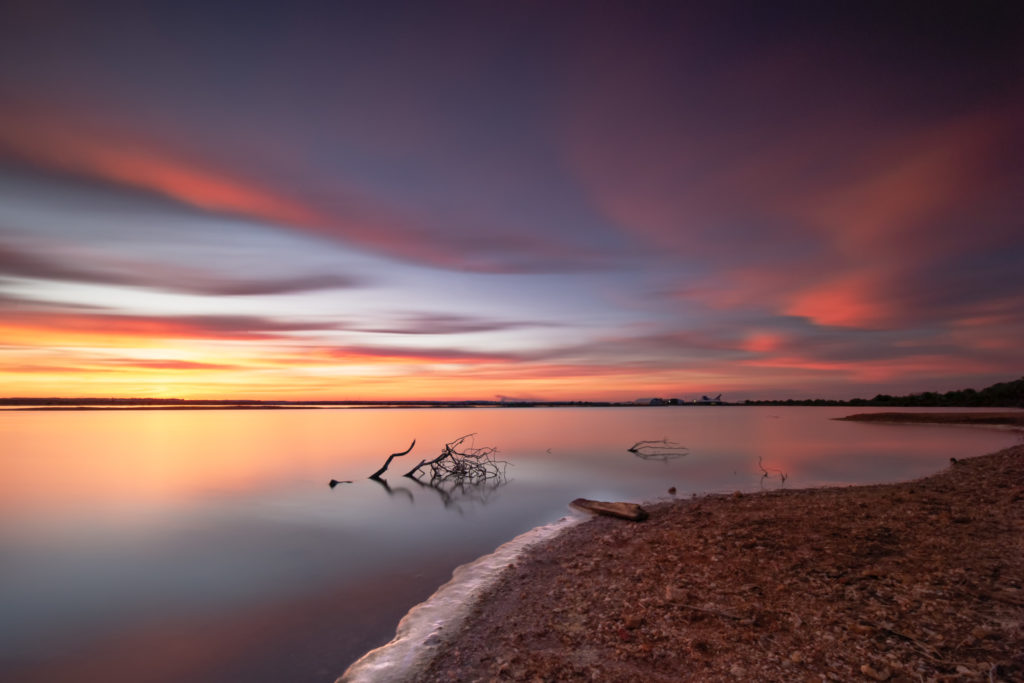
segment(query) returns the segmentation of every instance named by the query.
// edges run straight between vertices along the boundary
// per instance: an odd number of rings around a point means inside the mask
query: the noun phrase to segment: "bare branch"
[[[456,484],[476,485],[496,481],[502,484],[506,477],[507,462],[496,458],[497,449],[493,447],[484,447],[480,448],[470,445],[475,434],[468,434],[446,444],[440,454],[431,460],[424,460],[403,476],[415,478],[429,470],[430,475],[429,482],[444,481]]]
[[[788,474],[777,468],[765,468],[762,461],[762,457],[759,455],[758,462],[758,468],[762,471],[761,486],[763,489],[764,485],[764,480],[768,478],[771,473],[775,473],[779,476],[782,488],[783,488],[788,477]]]
[[[406,455],[410,452],[415,445],[415,438],[409,447],[409,448],[402,452],[391,454],[386,461],[383,466],[369,477],[371,479],[379,479],[382,474],[386,471],[394,458]]]
[[[675,442],[670,441],[666,439],[654,440],[639,441],[626,450],[643,459],[662,460],[666,461],[672,459],[680,457],[689,453],[689,449]]]

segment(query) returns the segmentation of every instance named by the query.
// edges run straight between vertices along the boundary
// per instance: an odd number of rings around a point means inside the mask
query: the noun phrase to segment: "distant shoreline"
[[[1014,412],[978,412],[970,413],[950,412],[932,413],[892,412],[864,413],[847,416],[837,419],[847,421],[874,422],[900,424],[949,424],[1024,427],[1024,411],[1018,410]]]
[[[584,408],[673,408],[718,406],[723,407],[785,407],[925,408],[1023,411],[1019,406],[969,406],[873,405],[861,402],[857,403],[832,401],[822,403],[814,402],[697,402],[655,403],[584,401],[378,401],[363,400],[343,401],[285,401],[198,399],[151,399],[87,398],[83,399],[59,398],[32,399],[28,398],[0,398],[0,411],[163,410],[212,410],[216,409],[247,410],[312,409],[335,408],[357,409],[364,408],[407,409],[452,408],[550,408],[561,407]],[[880,416],[894,413],[867,413],[839,419],[870,421],[894,421]],[[978,417],[970,417],[969,422],[981,424]],[[952,415],[978,415],[969,413],[948,413]],[[942,420],[948,422],[965,420]],[[899,421],[921,421],[904,419]]]

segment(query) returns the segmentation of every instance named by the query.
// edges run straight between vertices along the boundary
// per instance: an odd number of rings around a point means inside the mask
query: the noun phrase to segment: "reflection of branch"
[[[683,456],[689,453],[689,449],[675,442],[664,439],[656,440],[638,441],[627,450],[638,457],[649,460],[660,460],[665,461]]]
[[[378,479],[388,468],[394,458],[406,455],[410,452],[416,443],[415,438],[409,448],[403,452],[391,454],[386,461],[383,466],[369,477],[371,479]]]
[[[432,479],[428,481],[424,481],[415,477],[408,478],[423,488],[430,489],[438,494],[445,508],[453,508],[462,514],[461,502],[479,503],[485,505],[490,502],[492,493],[508,482],[505,478],[485,480],[471,483],[447,481],[442,479]]]
[[[788,474],[777,468],[764,468],[761,455],[758,459],[758,465],[762,472],[761,485],[762,489],[764,486],[764,480],[768,478],[772,472],[776,473],[779,475],[782,487],[784,487]]]
[[[394,496],[395,494],[400,493],[407,495],[410,501],[413,502],[414,498],[413,494],[409,489],[402,487],[392,489],[387,481],[387,480],[375,476],[370,478],[370,479],[380,484],[387,492],[389,496]]]

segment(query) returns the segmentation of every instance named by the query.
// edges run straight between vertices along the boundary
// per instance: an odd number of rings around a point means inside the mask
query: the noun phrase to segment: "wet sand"
[[[896,484],[710,496],[648,507],[650,518],[640,524],[598,517],[535,547],[506,568],[415,681],[588,680],[613,681],[748,680],[785,681],[1015,681],[1024,680],[1024,444],[990,455],[959,460],[942,472],[922,480]],[[932,414],[934,422],[958,422],[952,413]],[[1011,413],[999,419],[1018,420],[1024,415]]]

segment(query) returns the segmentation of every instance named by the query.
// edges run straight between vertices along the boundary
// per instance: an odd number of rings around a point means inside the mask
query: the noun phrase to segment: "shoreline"
[[[637,524],[597,517],[530,547],[468,602],[462,626],[431,646],[433,658],[405,680],[610,680],[633,681],[706,680],[1011,680],[1024,676],[1024,513],[1024,445],[956,462],[950,468],[921,480],[893,484],[716,495],[649,506],[651,520]],[[1024,416],[1002,414],[1010,426],[1021,426]],[[945,415],[933,413],[935,423],[953,424]]]
[[[458,630],[477,599],[491,589],[503,566],[509,566],[534,545],[541,544],[586,520],[583,515],[568,515],[555,522],[532,529],[499,546],[495,551],[456,568],[451,579],[435,591],[428,599],[412,608],[400,621],[394,638],[384,645],[369,651],[350,665],[336,683],[372,683],[383,680],[394,681],[408,680],[433,659],[438,649],[447,643],[447,634]]]

